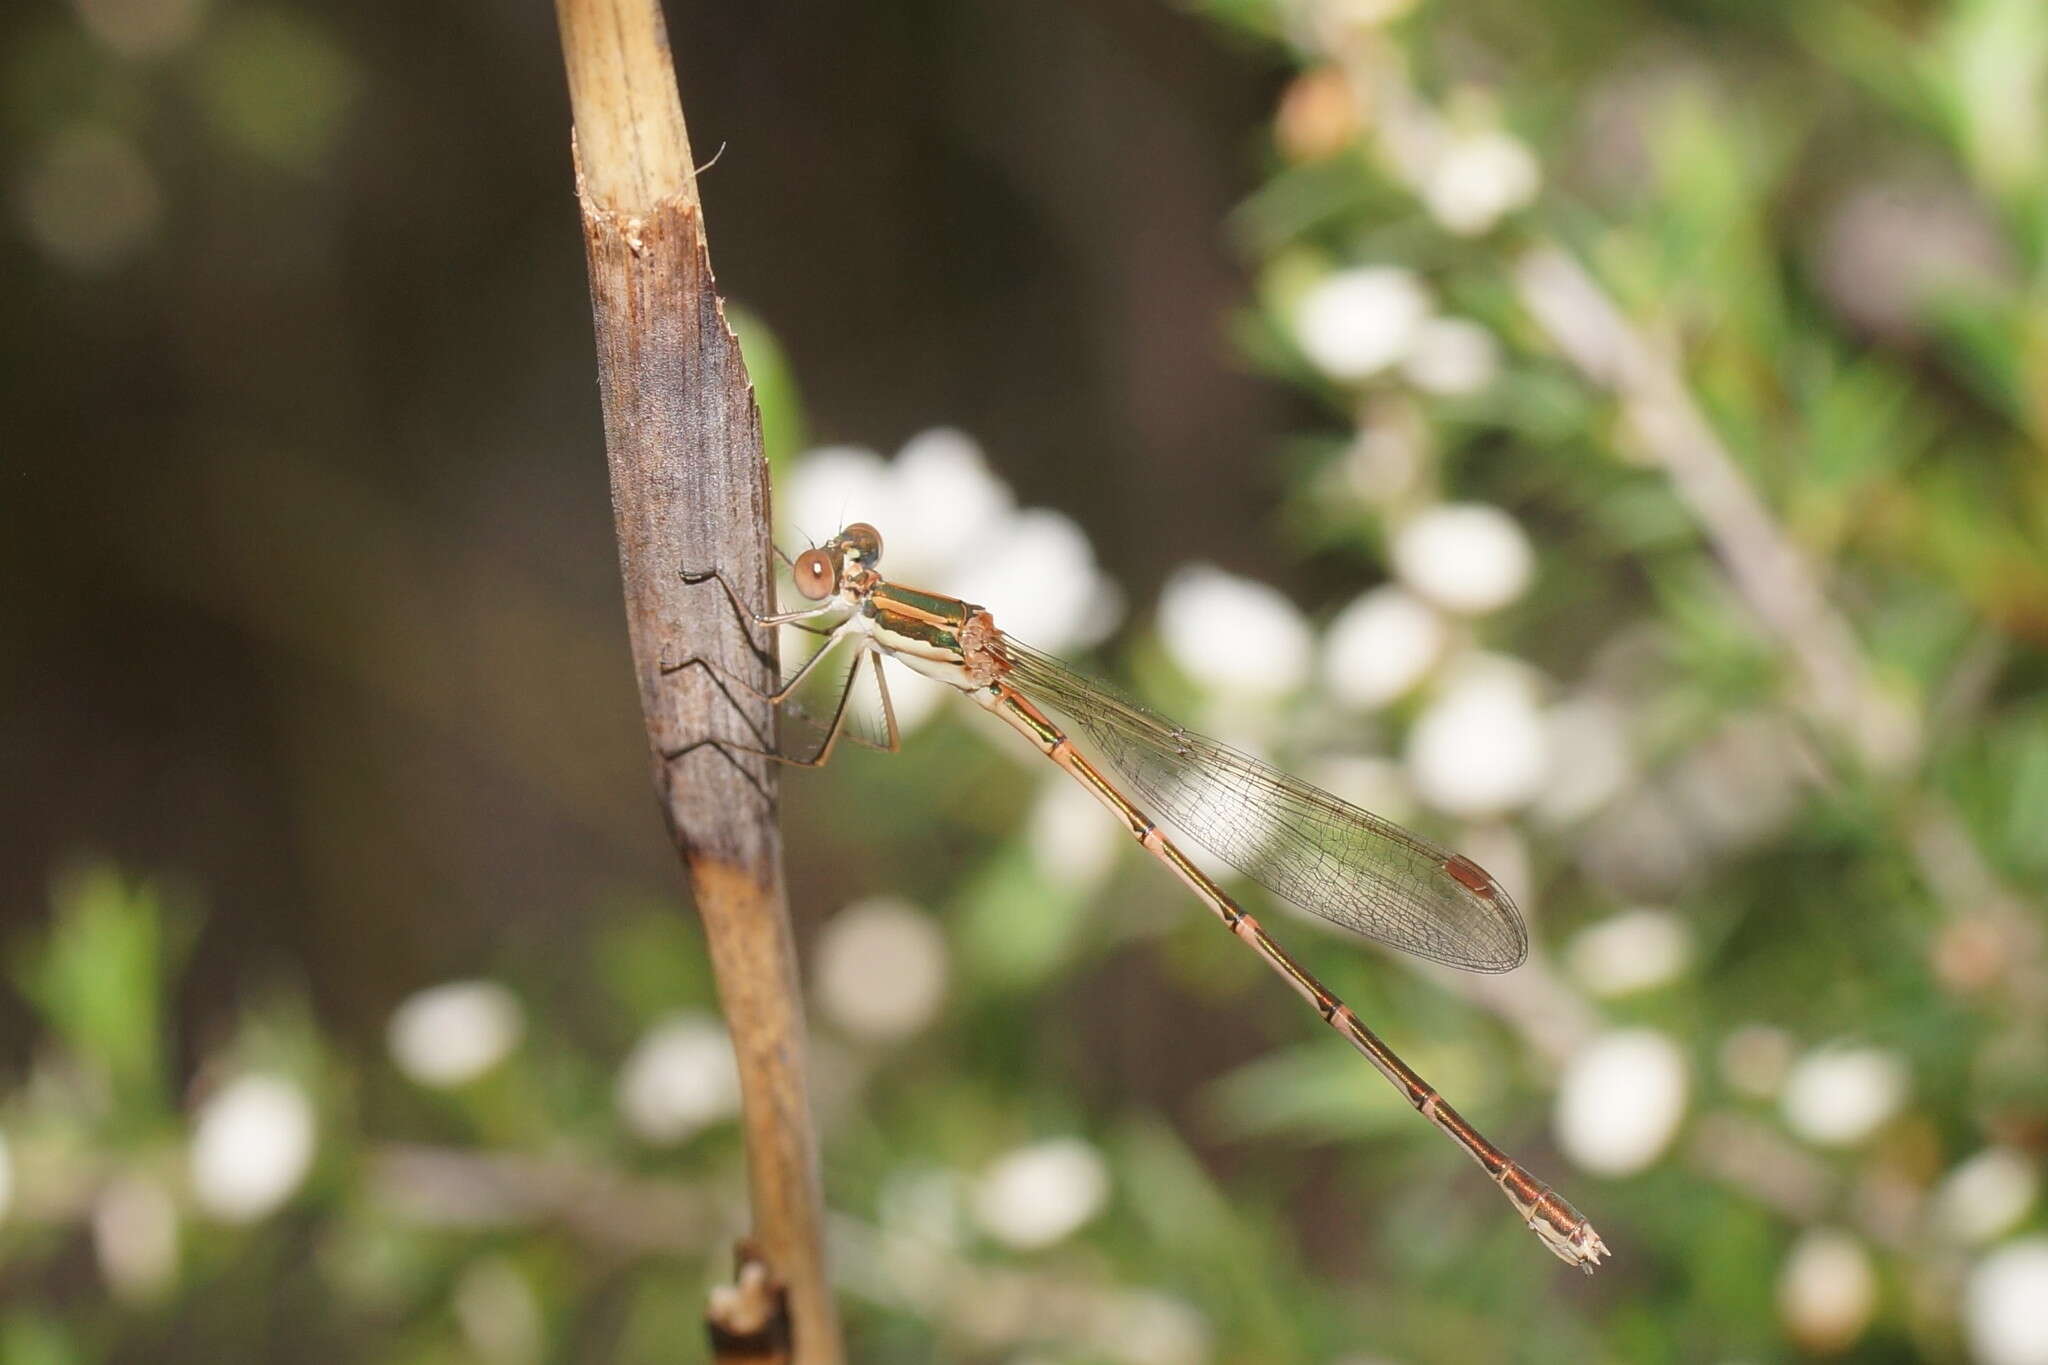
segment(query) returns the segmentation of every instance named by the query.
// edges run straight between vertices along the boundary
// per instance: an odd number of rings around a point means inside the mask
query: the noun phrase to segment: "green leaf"
[[[1393,1132],[1414,1120],[1413,1110],[1353,1051],[1325,1038],[1276,1051],[1238,1068],[1210,1084],[1207,1104],[1224,1136],[1236,1139],[1282,1135],[1316,1141],[1346,1141]]]
[[[120,1103],[162,1104],[167,1096],[163,1033],[167,989],[179,972],[197,926],[194,919],[172,916],[154,885],[129,882],[110,864],[92,863],[59,877],[53,893],[53,919],[46,937],[16,947],[13,973],[23,992],[80,1063],[94,1071]]]
[[[225,12],[206,41],[200,60],[191,69],[197,101],[219,136],[255,158],[282,167],[309,172],[317,169],[341,135],[347,114],[363,82],[353,59],[323,26],[298,10],[237,8]]]
[[[793,369],[777,337],[764,320],[747,308],[728,303],[725,309],[727,321],[739,341],[760,414],[764,456],[769,464],[773,481],[779,485],[786,475],[788,462],[802,450],[807,441],[800,394]]]
[[[16,1306],[0,1326],[0,1365],[83,1365],[86,1356],[62,1320],[46,1315],[32,1307]]]
[[[958,929],[962,964],[981,982],[1002,990],[1028,990],[1045,982],[1068,960],[1078,939],[1087,897],[1073,888],[1058,885],[1041,875],[1030,847],[1021,839],[1009,842],[968,881],[958,897],[953,917]]]

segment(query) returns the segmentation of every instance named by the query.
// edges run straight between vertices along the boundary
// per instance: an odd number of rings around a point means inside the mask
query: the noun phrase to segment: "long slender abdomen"
[[[1608,1251],[1589,1221],[1480,1134],[1387,1045],[1168,839],[1158,826],[1076,751],[1068,737],[1039,709],[1007,683],[1000,681],[970,693],[975,700],[1021,733],[1108,808],[1148,853],[1159,859],[1212,910],[1232,934],[1248,945],[1354,1047],[1423,1115],[1461,1147],[1485,1170],[1528,1226],[1554,1255],[1589,1272]],[[1457,863],[1491,886],[1491,878],[1465,859],[1453,856],[1445,870],[1458,877]]]

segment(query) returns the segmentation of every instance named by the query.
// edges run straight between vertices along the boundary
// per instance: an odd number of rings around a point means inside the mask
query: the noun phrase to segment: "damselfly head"
[[[821,601],[838,593],[844,584],[860,584],[872,573],[881,556],[882,540],[875,528],[866,523],[851,523],[820,547],[814,547],[800,554],[791,566],[796,588],[807,599]]]

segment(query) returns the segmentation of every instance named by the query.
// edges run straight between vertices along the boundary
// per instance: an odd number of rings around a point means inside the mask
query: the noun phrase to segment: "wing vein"
[[[1014,686],[1069,720],[1161,819],[1269,890],[1328,921],[1408,952],[1471,971],[1507,971],[1527,957],[1527,933],[1519,909],[1497,882],[1446,849],[1229,746],[1186,729],[1053,657],[1005,636],[998,647]]]

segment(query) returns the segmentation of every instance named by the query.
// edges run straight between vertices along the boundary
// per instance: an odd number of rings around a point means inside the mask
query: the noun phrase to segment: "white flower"
[[[949,962],[943,935],[931,917],[903,900],[880,896],[845,907],[826,924],[819,937],[813,968],[821,1010],[849,1035],[877,1042],[897,1041],[918,1031],[934,1019],[944,999]]]
[[[1097,887],[1110,870],[1118,846],[1126,837],[1115,820],[1088,791],[1062,773],[1043,783],[1028,824],[1028,837],[1040,874],[1054,884],[1082,890]]]
[[[1550,767],[1548,736],[1524,670],[1483,661],[1450,681],[1418,719],[1408,735],[1406,761],[1417,792],[1425,803],[1448,814],[1469,817],[1493,816],[1524,805],[1540,791]]]
[[[1864,1332],[1876,1307],[1877,1283],[1869,1255],[1859,1240],[1848,1233],[1833,1229],[1817,1229],[1801,1235],[1780,1270],[1778,1289],[1779,1308],[1793,1337],[1808,1350],[1820,1353],[1836,1353],[1853,1343]]]
[[[1374,709],[1399,698],[1420,682],[1441,655],[1449,637],[1446,625],[1432,608],[1399,587],[1382,586],[1360,596],[1333,618],[1324,641],[1323,681],[1334,698],[1358,708]]]
[[[1769,1025],[1753,1024],[1736,1029],[1723,1041],[1718,1057],[1722,1077],[1733,1090],[1758,1099],[1770,1099],[1778,1094],[1791,1065],[1793,1044],[1791,1037],[1783,1030]]]
[[[247,1075],[228,1083],[203,1104],[197,1116],[190,1152],[190,1171],[194,1196],[200,1207],[213,1217],[230,1222],[251,1222],[272,1212],[296,1190],[310,1167],[315,1145],[315,1122],[312,1106],[300,1088],[289,1080],[269,1075]]]
[[[148,245],[162,215],[163,194],[155,174],[140,150],[122,133],[85,124],[59,129],[34,156],[18,198],[29,236],[59,264],[84,272],[96,272],[119,266]]]
[[[1410,351],[1402,364],[1402,372],[1411,384],[1427,393],[1449,397],[1475,394],[1491,384],[1499,369],[1499,350],[1492,333],[1482,324],[1461,318],[1435,317],[1424,322],[1416,332]]]
[[[1048,1140],[1013,1151],[996,1161],[978,1181],[974,1198],[975,1217],[987,1233],[1011,1247],[1028,1250],[1049,1246],[1066,1238],[1101,1211],[1110,1190],[1107,1164],[1093,1146],[1077,1138]]]
[[[167,55],[191,39],[210,7],[206,0],[80,0],[74,7],[81,22],[105,45],[123,57],[144,60]]]
[[[1102,1346],[1115,1346],[1115,1357],[1136,1365],[1205,1365],[1214,1353],[1213,1331],[1202,1313],[1182,1299],[1158,1293],[1139,1291],[1120,1296],[1111,1330],[1103,1335]]]
[[[1985,1243],[2013,1229],[2026,1215],[2039,1195],[2040,1177],[2034,1160],[2007,1147],[1989,1147],[1957,1165],[1941,1183],[1934,1200],[1934,1215],[1941,1229],[1954,1239],[1969,1243]]]
[[[1291,4],[1277,11],[1288,16],[1288,31],[1302,51],[1340,51],[1348,48],[1353,35],[1361,36],[1392,23],[1415,7],[1415,0],[1320,0],[1315,4]]]
[[[1974,1358],[1982,1365],[2048,1365],[2048,1246],[2048,1237],[2036,1235],[2010,1242],[1981,1261],[1970,1274],[1965,1293],[1963,1324]]]
[[[1372,405],[1362,417],[1359,429],[1337,468],[1337,484],[1339,491],[1370,505],[1402,506],[1419,484],[1424,467],[1426,435],[1414,404]]]
[[[454,1288],[453,1308],[464,1337],[478,1358],[490,1365],[523,1365],[541,1358],[544,1338],[544,1322],[534,1289],[526,1274],[507,1256],[492,1256],[465,1267]]]
[[[1787,1080],[1781,1106],[1786,1121],[1795,1133],[1816,1145],[1847,1146],[1862,1141],[1893,1116],[1906,1099],[1910,1078],[1904,1062],[1893,1053],[1873,1048],[1830,1047],[1811,1052],[1795,1065]]]
[[[1521,595],[1533,575],[1534,557],[1526,536],[1515,520],[1497,508],[1481,504],[1438,504],[1416,515],[1398,528],[1389,551],[1393,570],[1420,595],[1453,612],[1476,615],[1498,610]]]
[[[1496,129],[1452,137],[1425,173],[1419,192],[1430,213],[1447,229],[1461,235],[1477,235],[1488,231],[1506,214],[1531,202],[1541,182],[1537,162],[1526,146],[1507,133]]]
[[[1556,757],[1549,779],[1534,805],[1534,813],[1551,829],[1569,825],[1603,808],[1626,785],[1632,769],[1624,718],[1616,706],[1597,697],[1587,696],[1566,701],[1550,709],[1546,716],[1550,751]]]
[[[1576,1053],[1566,1066],[1559,1084],[1555,1123],[1559,1144],[1579,1167],[1605,1176],[1624,1176],[1646,1169],[1667,1148],[1683,1117],[1687,1092],[1687,1065],[1681,1050],[1664,1034],[1646,1028],[1605,1032]]]
[[[1330,377],[1343,381],[1363,380],[1404,358],[1433,305],[1423,281],[1408,270],[1390,265],[1348,269],[1334,273],[1315,284],[1297,304],[1293,318],[1297,340],[1309,360]]]
[[[979,445],[965,433],[953,428],[933,428],[911,438],[898,452],[889,469],[896,521],[883,529],[886,561],[896,573],[973,561],[1016,510],[1013,491],[992,472]]]
[[[419,1085],[448,1088],[474,1080],[498,1064],[520,1040],[524,1021],[518,1001],[506,987],[493,982],[476,980],[447,983],[415,993],[394,1011],[387,1030],[387,1045],[397,1067]]]
[[[1384,25],[1408,13],[1414,6],[1416,0],[1328,0],[1313,10],[1314,17],[1334,26],[1348,26],[1362,29]]]
[[[1297,608],[1277,590],[1203,563],[1179,569],[1165,585],[1158,608],[1158,626],[1163,644],[1179,666],[1202,684],[1221,690],[1274,698],[1295,691],[1306,678],[1312,649],[1311,631]]]
[[[947,591],[973,602],[990,605],[1005,630],[1042,649],[1054,651],[1095,643],[1116,624],[1115,592],[1097,569],[1090,546],[1080,528],[1063,514],[1036,508],[1011,517],[978,540],[973,554],[963,557]],[[1097,610],[1106,595],[1113,607],[1107,614]]]
[[[876,526],[885,538],[885,554],[892,549],[898,503],[887,465],[874,451],[852,446],[830,446],[809,451],[795,461],[781,489],[780,523],[795,534],[820,543],[851,522],[864,521]]]
[[[629,1129],[646,1142],[665,1145],[682,1142],[705,1127],[736,1114],[739,1106],[739,1080],[730,1042],[723,1027],[705,1015],[683,1013],[661,1020],[639,1041],[623,1065],[616,1089],[616,1102]]]
[[[179,1228],[177,1210],[169,1194],[154,1180],[125,1174],[110,1181],[94,1201],[92,1213],[93,1244],[103,1278],[116,1297],[131,1301],[147,1301],[167,1288],[176,1271],[179,1255]]]
[[[1577,932],[1566,953],[1574,973],[1593,996],[1614,997],[1651,989],[1675,979],[1689,966],[1692,954],[1691,934],[1684,920],[1666,909],[1638,908],[1608,917]]]

